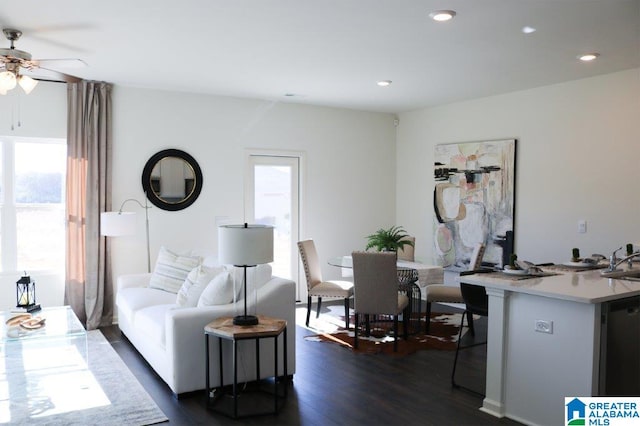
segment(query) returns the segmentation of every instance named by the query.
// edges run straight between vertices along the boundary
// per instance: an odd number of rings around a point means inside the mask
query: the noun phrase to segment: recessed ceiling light
[[[529,26],[524,26],[521,31],[525,34],[530,34],[535,32],[536,30],[536,28]]]
[[[382,81],[378,81],[377,84],[378,86],[385,87],[389,86],[392,82],[391,80],[380,80]]]
[[[578,59],[584,62],[589,62],[594,60],[600,56],[600,55],[601,54],[593,52],[595,53],[591,53],[583,54],[578,56]]]
[[[429,12],[429,17],[434,20],[439,22],[443,22],[451,20],[456,14],[456,12],[452,10],[437,10],[430,13]]]

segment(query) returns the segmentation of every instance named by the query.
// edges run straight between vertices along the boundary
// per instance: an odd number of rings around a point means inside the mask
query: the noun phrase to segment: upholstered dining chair
[[[366,318],[367,334],[369,333],[369,315],[391,315],[393,319],[394,343],[394,351],[397,351],[398,327],[398,317],[407,307],[409,303],[408,296],[398,292],[398,280],[396,262],[396,254],[392,252],[352,252],[354,280],[355,340],[354,347],[358,349],[359,316],[364,314]],[[407,339],[408,313],[403,316],[404,339]]]
[[[432,284],[425,287],[426,303],[425,334],[429,334],[430,325],[431,303],[456,303],[460,304],[464,303],[460,288],[453,286],[449,286],[442,284]],[[472,272],[480,267],[485,248],[485,244],[478,243],[474,248],[468,270],[468,272]],[[475,333],[472,314],[467,313],[467,317],[470,331],[473,336]]]
[[[460,289],[465,305],[465,313],[468,315],[488,316],[488,298],[484,286],[473,285],[464,283],[460,283]],[[465,315],[462,316],[455,357],[452,371],[451,380],[452,386],[458,388],[462,388],[474,393],[484,396],[484,393],[480,392],[458,384],[455,381],[455,376],[459,350],[487,344],[487,341],[479,342],[461,347],[462,333]]]
[[[413,245],[406,244],[401,248],[397,250],[397,255],[399,260],[411,261],[412,262],[416,260],[414,255],[415,251],[415,237],[411,236],[408,236],[402,239],[413,243]]]
[[[312,305],[312,297],[317,297],[317,303],[316,318],[318,318],[321,310],[321,306],[322,298],[344,298],[345,320],[345,328],[349,330],[349,300],[353,295],[353,283],[348,281],[332,280],[324,281],[322,277],[321,268],[315,245],[313,240],[309,239],[297,242],[306,277],[308,294],[307,303],[306,326],[309,327],[310,313]]]

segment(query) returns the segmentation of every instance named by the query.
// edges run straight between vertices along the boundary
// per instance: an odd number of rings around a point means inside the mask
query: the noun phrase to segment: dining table
[[[423,288],[432,284],[444,284],[444,270],[442,266],[426,264],[419,262],[397,259],[397,266],[400,268],[408,268],[416,270],[418,275],[417,280],[418,285]],[[328,260],[328,264],[334,266],[344,268],[348,270],[353,268],[352,258],[351,255],[344,255],[331,258]]]
[[[398,259],[397,261],[398,287],[399,291],[405,293],[409,299],[409,333],[417,333],[423,328],[421,324],[422,306],[422,288],[431,284],[442,284],[444,281],[444,272],[443,267]],[[327,264],[338,267],[343,268],[343,276],[352,276],[353,261],[351,255],[344,255],[330,258]]]

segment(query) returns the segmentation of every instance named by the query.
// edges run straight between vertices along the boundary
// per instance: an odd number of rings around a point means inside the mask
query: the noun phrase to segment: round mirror
[[[203,181],[201,169],[193,157],[183,151],[175,149],[167,149],[157,153],[148,160],[144,168],[142,176],[142,186],[150,202],[161,209],[172,211],[182,210],[195,202],[201,192]]]

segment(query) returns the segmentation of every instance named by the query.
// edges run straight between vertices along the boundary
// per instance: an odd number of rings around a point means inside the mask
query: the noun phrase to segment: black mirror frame
[[[169,211],[178,211],[186,208],[193,204],[200,194],[203,184],[203,177],[202,172],[197,162],[192,156],[185,152],[177,149],[166,149],[154,154],[147,162],[143,170],[142,177],[142,187],[149,201],[158,208]],[[194,188],[191,194],[182,201],[177,203],[169,203],[156,195],[151,186],[151,177],[152,171],[157,163],[167,157],[176,157],[182,159],[190,165],[194,172]]]

